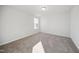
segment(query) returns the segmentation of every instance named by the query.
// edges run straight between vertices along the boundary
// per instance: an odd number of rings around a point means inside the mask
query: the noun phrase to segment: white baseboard
[[[35,34],[39,32],[35,32],[33,33],[29,33],[28,35],[24,35],[16,38],[12,40],[5,42],[0,44],[0,46],[3,45],[10,43],[14,41],[22,39],[22,38],[30,36]]]

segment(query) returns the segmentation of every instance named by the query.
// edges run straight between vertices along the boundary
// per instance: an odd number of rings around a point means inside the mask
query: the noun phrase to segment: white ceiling
[[[11,6],[17,8],[21,10],[29,13],[35,15],[41,15],[42,13],[49,14],[55,13],[58,12],[70,12],[70,11],[73,6],[69,5],[48,5],[44,7],[46,7],[46,11],[42,11],[41,8],[43,6],[39,5],[13,5],[15,6]]]

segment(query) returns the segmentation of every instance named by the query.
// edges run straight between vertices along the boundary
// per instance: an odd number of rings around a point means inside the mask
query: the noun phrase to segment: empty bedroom
[[[79,23],[79,5],[0,5],[0,53],[79,53],[79,25],[78,27]]]

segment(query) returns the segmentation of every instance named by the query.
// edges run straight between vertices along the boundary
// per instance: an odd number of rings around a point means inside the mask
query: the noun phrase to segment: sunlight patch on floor
[[[44,49],[41,41],[37,43],[33,48],[32,53],[44,53]]]

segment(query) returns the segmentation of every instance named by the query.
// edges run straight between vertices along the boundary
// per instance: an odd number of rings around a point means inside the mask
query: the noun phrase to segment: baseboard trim
[[[17,40],[19,40],[23,38],[31,36],[40,32],[36,32],[26,35],[24,35],[20,37],[18,37],[10,41],[5,42],[0,44],[0,46],[8,44]]]
[[[57,36],[62,37],[68,38],[70,39],[72,38],[67,36],[61,35],[60,35],[53,33],[45,32],[41,32],[44,33]]]

